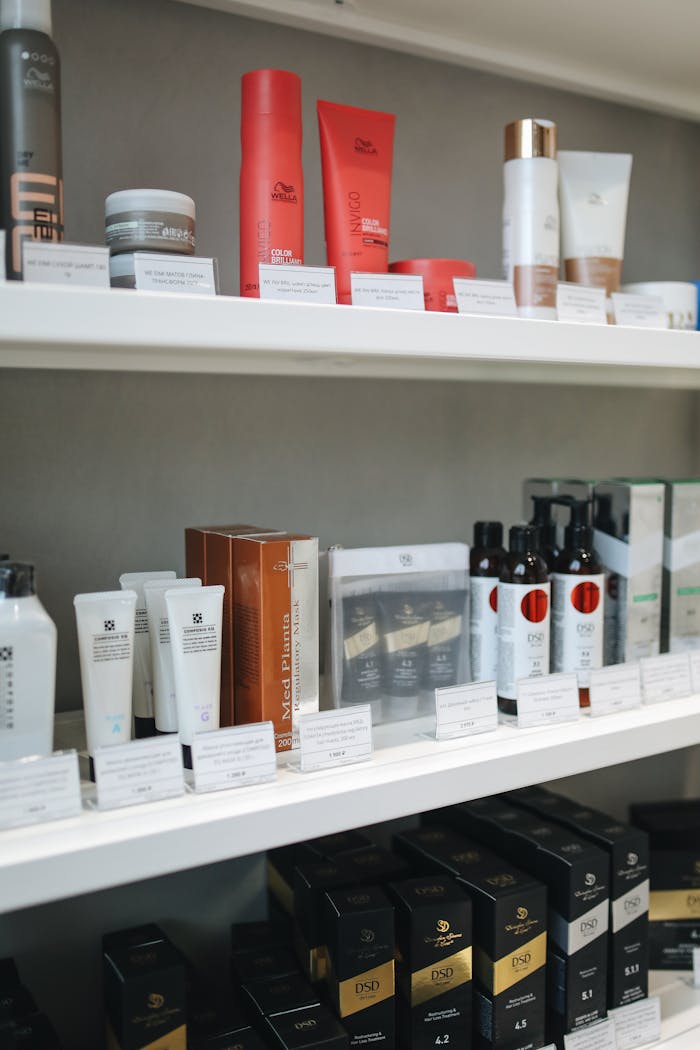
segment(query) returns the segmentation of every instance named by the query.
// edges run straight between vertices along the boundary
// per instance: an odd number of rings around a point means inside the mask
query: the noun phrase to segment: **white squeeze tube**
[[[165,594],[168,589],[201,587],[201,580],[197,578],[151,580],[144,583],[144,590],[148,622],[153,678],[155,723],[157,731],[174,733],[178,731],[178,725],[168,613],[165,601]]]
[[[129,573],[122,574],[119,578],[120,588],[134,590],[137,595],[135,626],[133,680],[133,710],[135,726],[135,734],[137,738],[153,735],[155,728],[153,693],[152,667],[144,584],[151,580],[164,580],[173,581],[176,577],[176,572],[171,570],[161,570]]]
[[[127,743],[131,737],[132,713],[132,684],[135,614],[137,596],[134,590],[79,594],[74,597],[88,752],[92,760],[96,747]]]
[[[190,748],[195,734],[219,729],[222,625],[224,587],[219,585],[205,587],[169,589],[164,593],[169,622],[180,740],[184,750],[186,766],[191,764]]]

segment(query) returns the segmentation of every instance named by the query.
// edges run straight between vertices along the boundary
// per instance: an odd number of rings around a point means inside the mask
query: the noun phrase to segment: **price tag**
[[[659,1041],[661,1037],[661,1014],[659,997],[653,996],[609,1011],[614,1023],[617,1043],[617,1050],[633,1050],[638,1047]]]
[[[497,730],[498,726],[498,708],[495,682],[479,682],[468,684],[435,689],[436,717],[436,740],[441,741]]]
[[[184,777],[181,746],[177,733],[136,740],[120,745],[96,748],[94,760],[98,807],[101,811],[175,797],[184,794]]]
[[[695,947],[693,950],[693,986],[700,989],[700,947]]]
[[[536,726],[549,725],[578,720],[580,711],[579,704],[578,682],[576,674],[556,674],[542,677],[520,679],[517,684],[517,724],[519,728],[528,728]]]
[[[592,670],[590,676],[590,711],[592,716],[605,715],[640,707],[642,702],[641,689],[641,676],[639,664],[619,664]]]
[[[692,691],[690,672],[690,663],[688,653],[676,653],[644,658],[641,661],[641,672],[644,704],[654,704],[674,699],[679,699],[689,696]]]
[[[640,327],[669,328],[668,314],[661,297],[618,292],[611,295],[616,324]]]
[[[109,263],[109,249],[105,247],[27,240],[23,242],[23,278],[26,283],[34,283],[90,286],[110,288]]]
[[[482,280],[462,278],[453,278],[453,284],[459,313],[492,316],[517,316],[517,311],[512,284],[508,281],[494,280]]]
[[[134,259],[135,284],[137,290],[146,291],[175,292],[180,294],[201,295],[217,295],[217,283],[216,260],[212,258],[189,257],[173,254],[135,252]]]
[[[395,308],[424,311],[425,307],[422,275],[359,273],[350,274],[352,305],[374,307]]]
[[[576,1032],[564,1035],[564,1050],[617,1050],[615,1026],[612,1018],[607,1019],[586,1027]]]
[[[372,755],[372,725],[370,705],[358,705],[352,707],[304,715],[300,719],[300,767],[302,773],[310,772],[369,760]]]
[[[259,264],[260,299],[332,304],[336,303],[335,269],[331,267],[313,267],[307,266]]]
[[[54,753],[46,757],[29,757],[14,761],[0,762],[0,829],[4,829],[68,818],[80,814],[82,806],[77,751],[71,750]]]
[[[560,321],[573,321],[581,323],[607,324],[606,301],[606,289],[601,287],[592,287],[571,283],[562,283],[557,284],[557,316]]]
[[[0,281],[6,280],[6,247],[5,232],[4,230],[0,230]]]
[[[694,693],[700,693],[700,650],[694,650],[689,652],[689,656],[691,673],[691,679],[692,689]]]
[[[247,786],[275,780],[277,771],[273,723],[265,722],[197,734],[192,742],[192,759],[195,789],[196,793],[216,791],[234,787]]]

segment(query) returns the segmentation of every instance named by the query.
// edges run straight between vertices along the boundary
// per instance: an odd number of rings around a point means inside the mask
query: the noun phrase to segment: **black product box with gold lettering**
[[[693,949],[700,946],[700,800],[681,800],[655,803],[641,803],[630,806],[630,822],[648,833],[650,844],[650,892],[649,907],[650,965],[651,969],[693,969]]]
[[[103,964],[108,1050],[166,1050],[186,1050],[186,966],[183,957],[157,926],[150,925],[105,935],[103,939]]]
[[[545,1042],[545,972],[547,933],[547,892],[542,883],[509,864],[489,850],[448,828],[426,826],[394,836],[394,847],[398,852],[426,870],[446,872],[453,875],[469,894],[473,902],[474,1006],[473,1030],[475,1050],[536,1050]]]
[[[472,1009],[472,903],[466,892],[450,877],[436,875],[389,884],[387,890],[395,905],[397,960],[396,989],[399,1045],[406,1050],[431,1050],[435,1047],[458,1047],[467,1050],[471,1043]]]
[[[381,1050],[393,1050],[396,1045],[394,952],[395,946],[394,909],[385,892],[377,886],[356,886],[343,890],[330,891],[326,896],[326,940],[328,959],[328,983],[331,999],[343,1026],[349,1034],[351,1050],[359,1050],[370,1045]]]
[[[294,943],[302,971],[308,979],[314,983],[324,980],[326,975],[325,914],[325,892],[361,882],[358,872],[350,871],[340,862],[324,861],[312,861],[298,864],[294,872]]]
[[[278,1050],[349,1050],[349,1037],[346,1031],[330,1010],[325,1005],[318,1005],[267,1018],[267,1029],[268,1043],[271,1038]]]

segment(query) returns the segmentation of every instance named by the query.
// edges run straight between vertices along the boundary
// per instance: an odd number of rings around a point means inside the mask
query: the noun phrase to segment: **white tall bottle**
[[[44,609],[35,593],[33,565],[0,560],[0,761],[13,760],[32,755],[49,755],[53,749],[53,736],[57,634],[55,625]]]
[[[559,269],[559,232],[558,165],[556,158],[557,126],[549,120],[530,118],[511,122],[505,130],[503,237],[503,278],[512,282],[519,314],[526,317],[556,320],[556,292]]]

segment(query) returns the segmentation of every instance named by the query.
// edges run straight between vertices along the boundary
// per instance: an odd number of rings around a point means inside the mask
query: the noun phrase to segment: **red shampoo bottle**
[[[304,260],[303,177],[301,159],[301,80],[296,74],[281,70],[254,70],[242,76],[242,108],[241,131],[242,156],[240,180],[240,292],[242,296],[259,297],[259,264],[302,265]]]

